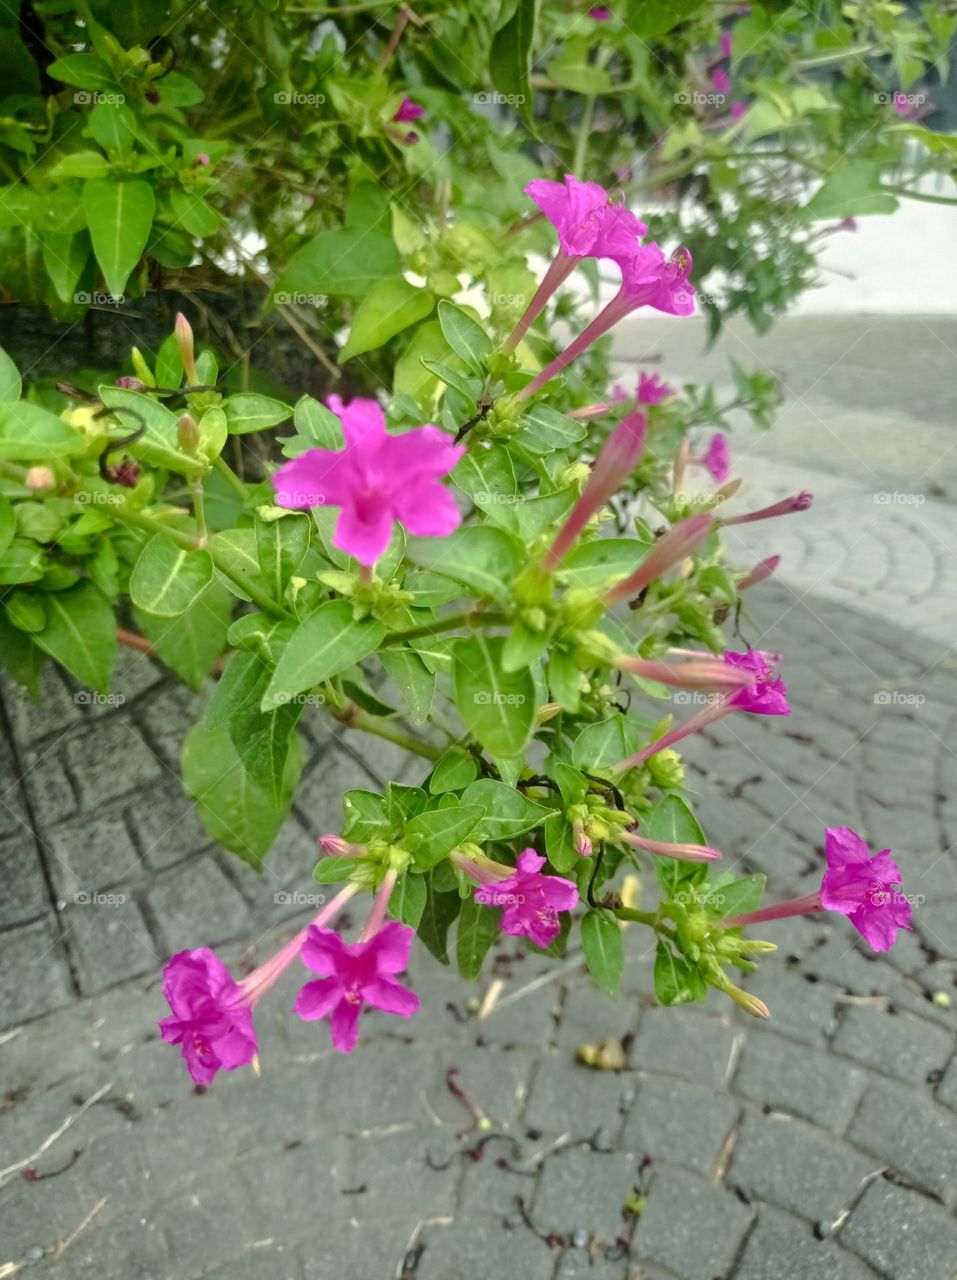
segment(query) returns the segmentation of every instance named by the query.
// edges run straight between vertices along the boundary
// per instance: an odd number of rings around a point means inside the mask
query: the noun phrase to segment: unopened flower
[[[753,586],[768,578],[776,571],[781,559],[780,555],[774,555],[761,561],[737,584],[737,588],[740,592]]]
[[[595,6],[589,9],[589,17],[596,21],[609,21],[612,17],[612,10],[604,6]]]
[[[193,330],[183,313],[177,313],[174,326],[175,341],[182,361],[186,380],[188,385],[196,385],[198,380],[196,372]]]
[[[857,223],[855,218],[851,217],[844,217],[839,224],[839,229],[850,231],[857,231]]]
[[[776,517],[806,510],[812,505],[813,495],[805,490],[801,492],[762,509],[741,515],[721,518],[721,524],[725,526],[739,525]]]
[[[528,847],[519,856],[514,870],[488,860],[480,865],[463,859],[458,862],[469,874],[484,881],[475,893],[475,901],[483,905],[502,908],[500,927],[505,934],[529,937],[538,947],[547,948],[560,933],[559,913],[573,909],[578,901],[578,889],[574,883],[561,877],[541,874],[546,859]]]
[[[648,374],[641,371],[637,391],[637,403],[648,405],[656,405],[673,394],[673,388],[661,382],[658,372]]]
[[[336,395],[328,398],[329,407],[341,418],[346,445],[343,451],[314,448],[283,464],[272,478],[278,505],[299,510],[322,505],[341,509],[332,543],[368,567],[387,549],[395,521],[400,523],[415,537],[446,537],[460,524],[461,516],[450,492],[438,482],[454,468],[466,448],[454,445],[447,434],[431,424],[400,435],[387,434],[383,411],[375,400],[357,398],[346,405]]]
[[[393,118],[396,122],[403,123],[407,123],[422,118],[425,114],[425,107],[415,102],[408,97],[405,97]]]
[[[730,111],[730,117],[733,122],[739,122],[747,112],[748,108],[748,103],[741,100],[735,100],[731,102]]]
[[[726,652],[723,657],[724,662],[740,673],[751,676],[749,683],[727,694],[718,697],[708,706],[649,745],[616,764],[612,772],[619,773],[642,763],[651,756],[692,734],[700,731],[729,714],[739,711],[763,715],[789,715],[791,711],[784,682],[772,674],[769,661],[778,657],[752,649],[744,653]]]
[[[644,659],[621,654],[615,661],[614,666],[618,669],[645,678],[680,688],[704,692],[722,692],[739,689],[751,683],[753,679],[751,672],[737,669],[720,658],[710,656],[674,663],[656,659]]]
[[[36,465],[27,469],[24,479],[24,485],[32,492],[36,493],[52,488],[56,482],[55,473],[49,466]]]
[[[687,843],[673,843],[648,839],[633,831],[622,831],[620,838],[633,847],[659,856],[687,862],[704,862],[716,860],[721,857],[720,851],[711,847]]]
[[[720,67],[716,67],[712,74],[712,84],[717,94],[726,95],[730,90],[731,85],[730,78],[725,70]]]
[[[117,378],[114,385],[119,388],[139,392],[144,392],[147,390],[146,385],[140,378],[134,376],[124,375]]]
[[[607,438],[592,469],[584,489],[543,560],[543,567],[548,573],[556,568],[588,522],[608,501],[634,469],[640,459],[644,446],[646,423],[645,415],[640,411],[629,414]]]
[[[726,31],[721,33],[719,45],[722,57],[732,57],[732,35],[730,31]]]
[[[827,866],[819,891],[724,920],[725,927],[734,928],[795,916],[833,910],[847,916],[854,927],[876,952],[886,952],[894,946],[898,930],[911,930],[911,904],[901,890],[901,874],[888,848],[871,856],[864,840],[849,827],[825,828],[825,851]]]
[[[350,946],[333,930],[310,925],[301,953],[304,965],[322,976],[302,986],[295,1003],[295,1012],[306,1021],[329,1017],[333,1046],[342,1053],[352,1053],[357,1041],[360,1017],[364,1004],[408,1019],[419,1009],[419,997],[394,979],[406,969],[415,930],[395,921],[388,921],[368,939]]]
[[[366,848],[362,845],[348,842],[338,835],[329,834],[320,836],[317,842],[321,851],[328,857],[353,857],[360,858],[366,855]]]
[[[603,597],[605,604],[609,606],[636,595],[658,577],[691,554],[708,536],[715,518],[706,512],[685,518],[677,523],[662,536],[636,571],[607,591]]]
[[[716,483],[722,484],[727,480],[729,472],[729,451],[726,437],[722,432],[717,432],[712,435],[707,449],[700,459],[701,464],[705,467]]]

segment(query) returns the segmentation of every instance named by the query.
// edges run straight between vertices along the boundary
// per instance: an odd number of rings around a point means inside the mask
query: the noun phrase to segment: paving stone
[[[105,802],[128,793],[139,794],[144,801],[152,785],[166,775],[166,770],[140,732],[123,717],[118,716],[98,722],[94,730],[72,734],[66,744],[66,761],[77,777],[84,806],[101,807]]]
[[[416,1280],[500,1280],[504,1276],[520,1276],[524,1280],[552,1280],[556,1258],[547,1244],[525,1229],[491,1232],[486,1224],[457,1223],[453,1226],[430,1226],[424,1235],[425,1248],[415,1272]],[[371,1274],[391,1274],[383,1271],[358,1273],[354,1280],[367,1280]]]
[[[875,1160],[855,1153],[843,1143],[802,1121],[748,1111],[742,1121],[727,1181],[750,1195],[813,1221],[832,1221],[854,1195],[862,1179],[879,1164]]]
[[[957,1055],[952,1060],[937,1089],[937,1099],[957,1112]]]
[[[633,1259],[660,1264],[684,1280],[710,1280],[727,1274],[751,1216],[751,1211],[736,1198],[691,1174],[662,1167],[655,1173],[633,1242]]]
[[[920,933],[932,951],[949,960],[957,960],[957,902],[932,902],[925,904],[914,912],[914,926]]]
[[[748,980],[748,989],[766,1003],[771,1011],[775,1029],[792,1038],[815,1045],[821,1045],[836,1030],[835,1003],[835,990],[826,984],[807,982],[804,977],[775,966],[773,956]],[[754,1019],[742,1014],[741,1021],[752,1027]]]
[[[570,1237],[578,1230],[607,1243],[614,1242],[625,1228],[624,1206],[632,1196],[638,1180],[638,1161],[626,1154],[595,1152],[585,1145],[562,1149],[547,1157],[544,1163],[532,1211],[532,1218],[539,1232]]]
[[[456,1070],[455,1082],[467,1094],[474,1104],[496,1126],[515,1127],[523,1111],[528,1096],[535,1055],[525,1047],[500,1051],[493,1047],[484,1048],[479,1052],[468,1052],[465,1046],[439,1047],[432,1053],[431,1080],[420,1080],[419,1087],[425,1094],[431,1112],[445,1122],[461,1128],[469,1119],[468,1112],[449,1090],[448,1073],[451,1068]]]
[[[341,832],[343,824],[342,795],[350,789],[371,789],[371,780],[360,759],[333,746],[323,753],[304,771],[295,798],[295,807],[316,835]]]
[[[32,810],[43,827],[63,820],[77,813],[78,802],[73,782],[64,762],[65,753],[56,741],[51,745],[41,748],[26,748],[20,753],[23,768],[22,781],[28,794]]]
[[[197,1184],[195,1188],[164,1203],[151,1215],[151,1219],[169,1242],[169,1255],[175,1269],[194,1274],[239,1252],[268,1234],[252,1188],[232,1170],[224,1169],[214,1182]]]
[[[138,847],[148,866],[156,870],[163,870],[209,847],[212,843],[199,818],[195,804],[185,793],[178,779],[169,777],[150,789],[148,803],[132,803],[128,810],[128,821],[136,839]]]
[[[280,1244],[296,1240],[306,1240],[318,1245],[341,1227],[349,1210],[355,1208],[354,1198],[342,1194],[344,1187],[355,1185],[347,1175],[347,1151],[345,1142],[325,1136],[320,1143],[305,1141],[268,1154],[258,1153],[243,1160],[241,1165],[246,1180],[255,1188],[258,1205],[265,1218],[268,1231]],[[288,1110],[288,1082],[285,1103]],[[274,1229],[281,1222],[281,1232]]]
[[[424,1101],[425,1087],[434,1070],[434,1054],[425,1047],[360,1037],[358,1049],[348,1056],[332,1052],[314,1071],[322,1079],[321,1114],[324,1124],[333,1132],[356,1132],[421,1122],[429,1116]],[[454,1121],[465,1127],[469,1118],[463,1108],[456,1107]],[[327,1029],[323,1026],[314,1029],[314,1037],[318,1044],[321,1035],[327,1035]],[[490,1071],[499,1064],[489,1063]]]
[[[957,1222],[940,1207],[919,1194],[881,1179],[869,1186],[840,1233],[840,1244],[858,1254],[884,1275],[892,1276],[896,1280],[952,1280],[957,1266]]]
[[[941,1028],[908,1015],[889,1016],[880,1010],[853,1005],[845,1013],[833,1042],[834,1051],[845,1055],[883,1074],[916,1084],[926,1081],[931,1072],[944,1070],[953,1050],[953,1037]]]
[[[352,1186],[365,1188],[361,1200],[362,1212],[378,1221],[399,1216],[437,1217],[453,1212],[455,1196],[455,1140],[451,1132],[434,1134],[419,1129],[358,1139],[354,1149],[354,1161],[350,1182]],[[437,1167],[451,1160],[448,1168]]]
[[[121,881],[128,881],[138,875],[141,856],[133,841],[121,810],[110,813],[85,818],[82,823],[70,822],[48,830],[45,834],[45,849],[51,876],[59,900],[68,903],[108,889]]]
[[[719,1087],[726,1080],[730,1065],[734,1033],[731,1027],[708,1015],[680,1008],[664,1009],[648,1009],[642,1017],[631,1057],[633,1066],[646,1071],[676,1076]]]
[[[582,1044],[595,1044],[608,1037],[622,1038],[635,1031],[637,1023],[637,1008],[633,1002],[623,998],[610,1002],[589,979],[567,990],[561,1009],[561,1021],[555,1044],[574,1053]]]
[[[868,1090],[848,1135],[849,1139],[864,1150],[873,1154],[916,1186],[950,1204],[957,1195],[957,1120],[944,1108],[910,1088],[881,1081],[873,1084]]]
[[[34,743],[48,736],[62,736],[81,719],[82,711],[73,694],[57,668],[51,662],[42,669],[39,679],[40,699],[35,702],[4,673],[2,677],[4,704],[9,715],[16,740],[21,743]]]
[[[167,957],[158,954],[155,942],[137,904],[130,893],[129,886],[119,885],[110,891],[88,895],[88,901],[70,905],[61,914],[61,925],[68,938],[83,995],[94,994],[138,974],[157,972]]]
[[[642,1081],[626,1122],[621,1145],[630,1152],[690,1168],[705,1175],[710,1174],[737,1117],[739,1106],[734,1100],[716,1094],[710,1089],[675,1081],[650,1078]]]
[[[37,918],[48,908],[50,900],[35,840],[29,831],[22,830],[9,838],[0,840],[0,882],[3,886],[3,895],[0,899],[0,927],[25,923]]]
[[[3,981],[0,985],[0,1027],[5,1027],[24,1019],[31,1018],[61,1007],[73,998],[67,963],[60,939],[60,928],[51,912],[39,921],[5,932],[2,940],[3,962]]]
[[[577,1062],[568,1054],[552,1054],[542,1060],[536,1072],[524,1118],[525,1127],[552,1134],[569,1133],[578,1138],[588,1138],[600,1130],[606,1134],[617,1135],[622,1123],[623,1094],[634,1085],[634,1073],[598,1071]]]
[[[874,1272],[830,1241],[817,1239],[811,1226],[786,1214],[763,1207],[733,1274],[733,1280],[874,1280]]]
[[[629,1268],[621,1247],[615,1245],[596,1255],[582,1249],[570,1249],[562,1256],[554,1280],[626,1280]],[[654,1277],[645,1273],[645,1280],[654,1280]]]
[[[843,1132],[851,1121],[868,1080],[864,1072],[836,1058],[833,1054],[807,1047],[785,1039],[757,1025],[748,1037],[734,1081],[734,1090],[751,1100],[783,1110],[839,1133]]]
[[[149,905],[157,920],[170,953],[196,946],[210,946],[241,933],[248,922],[248,907],[240,894],[209,855],[204,855],[180,869],[166,873],[157,879],[148,896]]]
[[[504,1135],[493,1135],[481,1146],[481,1157],[477,1159],[466,1157],[460,1161],[463,1167],[462,1176],[461,1209],[465,1215],[490,1214],[509,1220],[515,1215],[519,1198],[527,1205],[534,1195],[538,1174],[538,1167],[528,1159],[547,1145],[547,1139],[519,1141]],[[446,1176],[452,1177],[454,1165]],[[437,1150],[443,1150],[444,1141]]]

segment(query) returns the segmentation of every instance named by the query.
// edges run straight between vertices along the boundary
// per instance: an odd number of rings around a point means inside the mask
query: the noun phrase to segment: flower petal
[[[847,863],[870,863],[870,857],[867,843],[854,831],[846,826],[835,828],[825,828],[825,853],[828,866],[836,869],[844,867]]]
[[[372,1006],[395,1015],[407,1018],[413,1016],[419,1009],[421,1003],[417,994],[398,983],[383,977],[366,985],[363,990],[363,998]]]
[[[341,997],[342,989],[340,982],[334,977],[315,979],[307,983],[299,990],[293,1009],[303,1020],[310,1021],[325,1017],[333,1008]]]
[[[452,533],[461,523],[462,517],[451,492],[435,481],[424,481],[404,493],[395,494],[394,511],[397,518],[410,534],[417,537],[444,537]]]
[[[346,453],[315,448],[285,463],[271,476],[278,506],[294,509],[305,509],[321,505],[341,506],[349,490],[349,465]]]
[[[392,536],[393,518],[391,510],[383,507],[378,510],[371,522],[361,519],[353,505],[343,505],[332,539],[334,546],[352,556],[365,566],[371,566],[386,552]]]
[[[338,1051],[345,1053],[350,1053],[354,1050],[358,1037],[359,1020],[361,1011],[361,1004],[343,999],[337,1005],[333,1011],[330,1021],[330,1026],[333,1044]]]
[[[396,921],[387,921],[367,944],[374,953],[376,972],[391,974],[403,972],[408,964],[412,944],[415,937],[415,930]]]

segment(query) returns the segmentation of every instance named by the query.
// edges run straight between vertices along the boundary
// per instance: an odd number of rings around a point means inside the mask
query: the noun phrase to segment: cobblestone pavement
[[[307,724],[311,754],[295,811],[262,877],[210,845],[179,788],[174,758],[196,707],[147,660],[126,654],[112,703],[93,702],[52,674],[39,707],[0,686],[0,870],[0,1278],[50,1275],[55,1280],[501,1280],[954,1280],[957,1275],[957,866],[956,655],[948,558],[937,554],[923,638],[906,629],[918,604],[917,545],[901,551],[903,521],[953,521],[942,499],[957,476],[957,450],[947,459],[940,353],[957,345],[944,322],[928,322],[937,353],[928,368],[915,328],[866,322],[870,379],[855,362],[847,330],[799,320],[755,361],[730,341],[742,361],[782,368],[797,403],[782,434],[735,445],[738,462],[763,485],[808,472],[841,539],[861,530],[866,502],[888,507],[880,535],[898,558],[861,593],[864,566],[822,555],[803,577],[787,555],[779,579],[754,590],[748,641],[783,651],[796,714],[787,722],[734,717],[687,751],[700,819],[730,865],[769,873],[773,897],[808,891],[819,882],[824,824],[848,824],[896,853],[917,904],[914,929],[884,958],[868,953],[846,922],[824,917],[765,926],[781,948],[747,984],[773,1008],[770,1024],[757,1023],[714,996],[706,1007],[663,1010],[654,1003],[647,938],[634,927],[621,999],[611,1004],[592,987],[575,952],[556,967],[509,943],[497,949],[491,973],[472,988],[423,953],[414,955],[412,980],[424,1007],[411,1023],[369,1018],[351,1059],[331,1052],[326,1028],[291,1016],[294,974],[257,1011],[264,1075],[223,1075],[206,1094],[192,1089],[176,1052],[158,1041],[161,961],[182,946],[214,945],[238,973],[270,954],[303,918],[315,833],[338,828],[342,790],[401,776],[404,758],[389,745]],[[778,550],[796,528],[816,555],[812,517],[753,526],[741,562]],[[721,363],[675,346],[666,327],[664,342],[636,341],[636,352],[663,351],[662,373],[709,375]],[[917,494],[920,460],[933,448],[935,504],[873,503],[877,485]],[[624,1069],[597,1072],[576,1061],[576,1049],[608,1037],[622,1042]],[[847,435],[876,473],[870,498],[857,466],[828,441],[842,404]],[[492,979],[504,982],[491,1014],[478,1013]],[[889,444],[887,405],[908,403]],[[883,411],[872,441],[865,424]]]

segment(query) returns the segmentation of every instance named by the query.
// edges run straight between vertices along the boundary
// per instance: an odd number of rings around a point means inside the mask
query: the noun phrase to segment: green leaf
[[[225,647],[232,609],[232,597],[219,581],[214,580],[186,611],[177,618],[157,617],[137,609],[136,618],[139,628],[150,641],[160,659],[195,691],[199,688]]]
[[[426,881],[424,877],[406,872],[398,880],[389,899],[389,911],[392,917],[414,929],[418,928],[425,909],[428,892]]]
[[[535,682],[529,670],[505,674],[501,665],[502,639],[478,635],[456,641],[453,650],[453,683],[455,704],[467,728],[493,756],[511,757],[523,754],[535,723]]]
[[[201,416],[198,423],[199,436],[196,453],[205,460],[211,462],[221,454],[228,435],[228,427],[225,412],[218,406],[211,406]]]
[[[706,837],[686,802],[677,795],[669,794],[653,808],[642,828],[642,834],[652,840],[673,843],[707,844]],[[666,894],[672,897],[685,882],[703,878],[707,871],[705,864],[689,864],[671,858],[654,858],[655,870],[659,881]]]
[[[0,611],[0,666],[9,672],[11,677],[26,690],[35,701],[40,699],[39,674],[46,657],[28,635],[14,627]]]
[[[17,527],[17,518],[12,504],[0,493],[0,557],[4,554],[14,538]]]
[[[419,814],[408,822],[405,829],[405,838],[414,837],[420,841],[412,847],[414,840],[409,843],[414,865],[419,870],[428,870],[465,840],[466,840],[485,813],[481,805],[464,805],[432,810]]]
[[[546,72],[559,86],[575,94],[595,97],[612,92],[614,85],[609,72],[603,67],[596,65],[591,58],[593,43],[591,39],[583,36],[566,39],[558,56],[549,60],[546,65]]]
[[[588,910],[581,922],[581,939],[587,968],[598,986],[612,999],[617,999],[624,962],[624,948],[619,921],[612,912],[604,908]]]
[[[415,563],[464,585],[478,596],[486,596],[504,603],[509,600],[513,581],[520,569],[522,558],[521,546],[505,531],[486,525],[459,526],[448,538],[415,541],[410,555]]]
[[[185,550],[164,534],[156,533],[143,547],[131,573],[129,587],[130,597],[134,606],[156,616],[174,618],[189,609],[210,583],[213,576],[213,563],[209,554],[202,550]]]
[[[381,651],[380,659],[387,674],[401,693],[413,723],[420,724],[427,720],[433,702],[436,681],[434,673],[428,669],[417,653],[411,649],[394,649]]]
[[[301,752],[295,738],[286,763],[281,799],[277,804],[250,777],[240,759],[225,727],[210,729],[201,723],[192,728],[185,739],[181,755],[181,765],[184,788],[195,800],[202,820],[211,837],[259,870],[289,811],[302,766]]]
[[[418,938],[442,964],[449,964],[447,936],[449,928],[458,915],[462,904],[458,891],[444,892],[437,892],[433,883],[433,876],[428,876],[427,881],[427,895],[425,907],[417,931]]]
[[[0,347],[0,401],[10,401],[15,402],[20,399],[22,388],[21,378],[16,366],[8,354]]]
[[[380,836],[385,837],[391,830],[392,824],[385,814],[384,799],[380,794],[364,790],[357,789],[346,792],[343,797],[344,820],[343,831],[344,838],[357,843],[365,843]]]
[[[128,432],[145,425],[146,429],[144,436],[129,447],[129,452],[136,458],[155,466],[168,468],[180,474],[196,474],[203,469],[203,464],[183,453],[178,443],[177,416],[156,400],[145,394],[111,386],[103,385],[97,391],[104,404],[118,412],[117,419]]]
[[[378,281],[361,300],[354,313],[348,340],[338,355],[340,364],[354,356],[379,347],[397,334],[409,328],[430,314],[434,305],[434,295],[427,289],[414,286],[400,276]]]
[[[344,446],[344,437],[339,419],[324,404],[309,396],[302,396],[295,406],[293,416],[294,424],[299,436],[308,442],[309,447],[316,446],[334,450],[342,450]]]
[[[383,228],[353,227],[322,232],[295,252],[290,259],[278,282],[273,298],[277,305],[311,303],[315,305],[325,300],[325,295],[340,296],[363,296],[379,279],[397,275],[402,269],[402,262],[386,223]]]
[[[295,738],[294,728],[304,709],[303,701],[292,701],[267,712],[259,711],[259,704],[271,677],[271,671],[253,655],[245,655],[258,665],[258,678],[249,698],[239,704],[229,717],[228,730],[235,749],[250,779],[264,790],[274,804],[280,804],[283,792],[286,763]]]
[[[634,571],[649,552],[652,543],[633,538],[601,538],[575,546],[564,559],[559,572],[568,585],[590,586],[624,578]]]
[[[306,514],[286,513],[271,520],[257,519],[255,527],[259,565],[272,597],[280,601],[291,577],[295,574],[308,550],[309,546],[312,523]]]
[[[372,619],[354,620],[351,602],[344,600],[333,600],[322,605],[299,625],[283,651],[262,704],[262,710],[270,710],[298,694],[352,666],[377,648],[385,633],[382,623]]]
[[[845,160],[829,175],[805,207],[806,216],[813,219],[867,215],[892,212],[897,208],[899,202],[895,196],[880,189],[882,162],[876,159]]]
[[[338,884],[349,879],[352,874],[356,869],[357,862],[355,858],[345,856],[343,857],[323,856],[314,866],[313,877],[316,882],[322,884]]]
[[[90,113],[87,123],[87,130],[94,139],[105,151],[124,156],[133,150],[137,135],[137,124],[135,115],[129,107],[121,103],[99,102]]]
[[[624,714],[617,714],[604,721],[587,727],[577,738],[572,748],[572,762],[575,767],[587,772],[606,770],[637,750],[642,732],[634,721]]]
[[[117,644],[116,621],[112,607],[98,589],[89,583],[81,583],[66,590],[48,593],[45,600],[47,623],[43,630],[34,637],[35,643],[46,653],[91,689],[103,693],[108,693]]]
[[[584,439],[587,434],[587,427],[581,423],[567,417],[546,405],[540,404],[533,406],[523,414],[523,428],[512,437],[513,442],[531,453],[542,456],[568,448]]]
[[[484,360],[492,350],[491,341],[480,324],[460,308],[443,298],[438,305],[438,318],[444,336],[450,347],[465,363],[468,368],[479,377],[484,377],[485,371]]]
[[[493,84],[527,120],[531,119],[532,100],[529,79],[531,55],[534,42],[539,0],[510,0],[502,6],[499,25],[493,37],[489,58],[489,66]]]
[[[72,304],[78,300],[77,288],[90,256],[90,243],[88,234],[84,231],[75,235],[57,234],[45,230],[41,233],[43,262],[57,297],[66,304]]]
[[[252,393],[238,393],[227,398],[223,406],[226,416],[228,429],[231,434],[245,434],[266,429],[284,422],[292,416],[293,411],[290,407],[275,399]]]
[[[73,53],[52,62],[47,69],[47,74],[58,81],[80,89],[117,92],[118,88],[111,70],[107,63],[94,55],[86,53]]]
[[[472,895],[463,900],[457,926],[456,941],[456,956],[461,978],[471,981],[479,976],[485,958],[499,931],[499,922],[495,911],[477,903]]]
[[[549,863],[561,875],[580,865],[581,860],[574,843],[573,826],[562,813],[555,812],[546,819],[544,826],[546,845],[546,855]]]
[[[0,459],[30,463],[83,453],[87,446],[87,440],[81,431],[70,426],[48,411],[32,403],[4,398],[0,403]]]
[[[234,594],[246,599],[250,599],[243,588],[268,595],[268,588],[259,566],[258,553],[255,530],[247,527],[226,529],[216,533],[209,539],[215,565],[228,575],[227,587]]]
[[[727,883],[722,876],[713,883],[705,886],[707,890],[706,903],[719,917],[730,917],[739,915],[759,909],[766,885],[766,877],[762,874],[755,874],[735,880],[729,876]]]
[[[474,755],[459,747],[450,747],[436,764],[429,782],[429,789],[432,794],[437,795],[464,789],[477,777],[478,765]]]
[[[669,1006],[704,1000],[707,994],[706,984],[701,976],[688,962],[684,956],[674,953],[668,944],[659,939],[657,944],[654,971],[655,994],[661,1004]]]
[[[87,180],[83,190],[83,205],[94,251],[109,292],[116,298],[121,298],[130,275],[137,264],[147,245],[155,211],[155,199],[152,185],[137,178],[125,181],[103,178]]]
[[[476,840],[507,840],[541,824],[555,811],[528,799],[519,791],[495,779],[481,779],[469,785],[462,797],[462,804],[476,804],[484,807],[486,816],[478,824]]]

